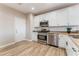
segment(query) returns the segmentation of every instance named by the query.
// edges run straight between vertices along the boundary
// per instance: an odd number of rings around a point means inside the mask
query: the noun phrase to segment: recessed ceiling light
[[[32,7],[32,11],[33,10],[36,8]]]

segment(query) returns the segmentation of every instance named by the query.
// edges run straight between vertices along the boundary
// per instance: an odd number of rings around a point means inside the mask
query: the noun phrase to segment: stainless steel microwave
[[[48,27],[48,21],[44,21],[42,22],[41,20],[40,25],[42,27]]]

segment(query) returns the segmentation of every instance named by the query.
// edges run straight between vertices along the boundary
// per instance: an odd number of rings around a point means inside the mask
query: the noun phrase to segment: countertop
[[[79,48],[79,39],[75,39],[74,37],[74,40],[72,40],[75,45]]]
[[[65,35],[69,35],[67,36],[72,35],[79,35],[79,33],[77,32],[73,32],[69,34],[66,32],[50,32],[47,34],[50,34],[57,33],[59,36],[60,34]],[[73,38],[72,41],[79,49],[79,39],[77,38],[75,38],[71,37]]]
[[[57,34],[69,35],[79,35],[79,32],[72,32],[68,34],[66,31],[61,31],[59,32],[55,31],[51,31],[53,32],[48,32],[48,34],[59,33]]]
[[[48,35],[50,33],[56,33],[63,34],[67,34],[68,35],[67,31],[48,31]],[[75,31],[73,31],[69,34],[79,34],[79,32]],[[33,30],[33,32],[42,32],[39,30]]]
[[[79,32],[74,32],[74,31],[69,34],[65,31],[51,31],[47,33],[49,34],[53,34],[53,33],[57,34],[68,35],[79,35]],[[74,43],[75,44],[78,46],[79,49],[79,39],[73,38],[73,40],[72,40]],[[41,32],[39,31],[33,31],[36,32]]]

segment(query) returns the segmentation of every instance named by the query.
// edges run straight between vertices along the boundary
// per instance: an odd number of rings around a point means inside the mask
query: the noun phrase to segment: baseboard
[[[0,50],[1,49],[14,44],[21,41],[25,40],[28,41],[32,41],[34,40],[23,39],[23,40],[17,41],[12,42],[4,45],[0,46]]]
[[[27,39],[22,39],[24,40],[16,41],[3,45],[4,46],[0,46],[0,50],[1,49],[14,44],[21,41],[25,40]]]
[[[34,40],[25,39],[28,41],[32,41]]]
[[[1,46],[0,45],[0,49],[1,49],[14,44],[18,42],[12,42],[5,45]]]

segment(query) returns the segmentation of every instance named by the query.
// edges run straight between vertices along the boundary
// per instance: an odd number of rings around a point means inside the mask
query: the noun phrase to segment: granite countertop
[[[79,33],[73,32],[69,34],[66,32],[48,32],[51,34],[56,33],[64,35],[69,35],[67,36],[74,35],[79,35]],[[75,38],[71,37],[73,38],[72,41],[79,49],[79,39],[77,38]]]
[[[79,48],[79,39],[75,39],[75,38],[72,40],[75,45]]]
[[[53,34],[51,33],[56,33],[66,35],[79,35],[79,32],[72,32],[69,34],[65,31],[51,31],[47,33]]]

